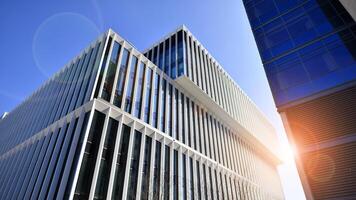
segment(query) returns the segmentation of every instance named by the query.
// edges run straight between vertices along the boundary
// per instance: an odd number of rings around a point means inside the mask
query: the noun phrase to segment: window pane
[[[94,96],[96,98],[98,97],[99,91],[101,84],[102,78],[103,80],[103,75],[104,73],[107,60],[110,49],[111,47],[112,39],[111,36],[108,40],[108,41],[104,55],[103,61],[101,67],[99,76],[97,86],[96,84],[96,88]]]
[[[158,114],[159,110],[158,109],[158,100],[159,90],[160,76],[156,73],[155,72],[154,79],[154,88],[153,105],[153,112],[152,125],[156,128],[157,128]]]
[[[183,164],[182,169],[183,169],[182,174],[182,179],[183,189],[183,193],[182,195],[183,199],[186,199],[187,189],[187,184],[186,186],[187,181],[186,172],[187,174],[186,167],[186,155],[184,154],[182,154],[182,166]]]
[[[159,69],[163,70],[163,41],[159,46],[158,65]]]
[[[129,57],[129,53],[127,49],[124,49],[120,66],[119,71],[118,77],[115,94],[114,98],[114,102],[113,102],[117,107],[121,107],[123,91],[125,80],[127,68]]]
[[[109,179],[110,175],[112,158],[113,158],[114,146],[115,144],[118,127],[118,121],[115,120],[111,118],[110,117],[108,127],[106,133],[105,142],[104,144],[102,156],[98,178],[96,185],[95,194],[95,199],[105,199],[106,197]]]
[[[139,161],[141,144],[142,133],[136,130],[135,131],[134,143],[131,161],[130,172],[129,184],[128,182],[129,187],[128,188],[127,199],[132,199],[132,200],[136,199],[137,184],[138,174]]]
[[[119,43],[115,42],[113,48],[106,75],[102,93],[102,98],[107,101],[110,101],[110,97],[112,92],[113,86],[113,84],[117,68],[117,64],[121,46]]]
[[[165,44],[165,60],[164,58],[165,65],[164,70],[167,75],[171,74],[169,73],[170,65],[170,59],[169,55],[170,55],[169,49],[170,45],[169,47],[170,43],[169,45],[169,39],[170,38],[166,39]]]
[[[138,84],[136,92],[136,96],[135,109],[134,116],[138,118],[140,118],[141,114],[142,100],[143,88],[143,81],[145,68],[145,64],[142,62],[141,62],[139,67]]]
[[[193,160],[190,156],[189,158],[190,168],[190,199],[193,200],[194,200],[194,181],[193,166]]]
[[[89,194],[95,166],[96,160],[97,155],[103,127],[105,118],[105,114],[95,111],[93,118],[86,145],[83,159],[79,174],[78,181],[75,192],[75,198],[81,199],[85,199],[89,198]]]
[[[151,154],[152,138],[148,136],[146,136],[145,147],[144,159],[143,164],[142,182],[141,195],[141,199],[143,200],[147,200],[148,198],[149,190],[150,172],[150,167],[151,161],[150,163],[151,158]]]
[[[171,137],[172,135],[172,114],[171,116],[172,112],[172,95],[173,87],[170,83],[169,85],[168,94],[168,102],[167,113],[166,113],[168,120],[167,118],[168,124],[168,133]]]
[[[126,98],[125,105],[125,111],[131,113],[132,101],[133,91],[135,78],[136,76],[136,70],[137,60],[138,60],[136,56],[132,56],[132,59],[130,69],[130,73],[128,82]]]
[[[157,59],[158,53],[158,46],[154,47],[153,51],[153,55],[152,62],[156,65],[158,65]]]
[[[156,142],[156,148],[155,157],[153,181],[153,199],[159,199],[160,195],[160,190],[159,192],[160,184],[160,179],[161,161],[161,142],[157,141]]]
[[[200,172],[200,165],[199,161],[196,161],[196,165],[197,181],[197,191],[198,199],[201,199],[201,187]]]
[[[177,61],[178,63],[178,76],[182,75],[184,74],[184,70],[183,55],[183,31],[181,31],[183,30],[179,31],[177,35],[178,35],[177,41],[178,55]]]
[[[178,181],[179,177],[178,172],[179,168],[178,170],[178,151],[176,150],[174,150],[174,154],[173,167],[174,167],[173,172],[173,198],[174,200],[178,200],[178,194],[179,190],[178,187],[179,189]]]
[[[170,147],[166,145],[165,146],[165,160],[164,177],[164,198],[165,200],[169,200],[170,183]]]
[[[177,73],[176,58],[176,47],[175,36],[174,34],[171,38],[171,76],[173,79],[176,78]]]
[[[152,69],[148,68],[147,67],[146,80],[146,84],[145,82],[146,88],[146,92],[145,97],[146,97],[145,101],[144,116],[144,121],[147,123],[149,123],[150,114],[151,100],[151,95],[152,77]]]
[[[163,79],[161,87],[161,113],[160,111],[161,117],[161,121],[160,130],[163,132],[165,132],[166,127],[165,126],[166,108],[166,81],[167,80]]]
[[[117,160],[115,174],[114,180],[113,189],[112,199],[121,199],[122,197],[123,188],[125,173],[127,158],[128,147],[129,143],[130,133],[131,128],[128,126],[124,124],[122,128],[122,134],[119,146],[119,150]]]

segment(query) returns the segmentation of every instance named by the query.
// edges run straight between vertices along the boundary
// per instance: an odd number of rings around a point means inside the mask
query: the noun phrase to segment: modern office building
[[[356,1],[351,0],[243,0],[244,3],[276,105],[280,113],[289,139],[298,151],[296,162],[305,193],[308,199],[356,199],[356,193],[356,93],[356,22]]]
[[[40,88],[0,121],[0,199],[178,199],[284,199],[276,167],[281,162],[275,152],[278,145],[274,129],[263,114],[187,29],[182,26],[142,54],[132,45],[111,30],[99,38]]]

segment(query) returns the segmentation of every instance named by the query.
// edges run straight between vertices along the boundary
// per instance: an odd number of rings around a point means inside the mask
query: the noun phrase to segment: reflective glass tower
[[[246,10],[278,111],[281,115],[290,141],[297,147],[298,155],[296,159],[300,176],[308,199],[329,199],[356,198],[356,176],[353,172],[356,166],[356,125],[355,121],[356,113],[356,22],[356,1],[349,0],[243,0]]]
[[[142,53],[117,34],[110,30],[93,43],[46,83],[0,121],[0,199],[179,199],[284,199],[277,170],[280,161],[275,152],[277,144],[275,130],[263,114],[187,29],[182,26]]]

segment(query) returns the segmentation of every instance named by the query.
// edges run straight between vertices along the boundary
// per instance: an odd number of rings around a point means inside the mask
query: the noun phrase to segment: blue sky
[[[287,142],[282,124],[274,104],[253,37],[241,0],[193,0],[152,0],[148,1],[128,0],[118,1],[108,0],[96,1],[92,0],[60,1],[36,1],[2,0],[0,4],[0,56],[1,60],[0,69],[0,114],[6,111],[10,111],[71,59],[75,56],[101,33],[111,28],[133,44],[138,50],[143,50],[180,25],[185,24],[191,31],[262,110],[272,122],[276,128],[283,147],[288,148]],[[293,161],[287,159],[286,163],[279,168],[286,199],[300,200],[304,198],[300,182]]]

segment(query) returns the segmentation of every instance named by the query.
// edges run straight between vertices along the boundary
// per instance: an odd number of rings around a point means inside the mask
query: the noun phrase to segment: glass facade
[[[281,106],[301,99],[352,81],[356,79],[356,63],[355,59],[356,53],[356,25],[354,21],[339,1],[331,0],[299,0],[291,1],[269,0],[245,0],[244,2],[256,41],[264,66],[277,106]]]
[[[0,199],[10,199],[26,197],[45,199],[200,199],[211,197],[215,199],[233,199],[233,195],[228,192],[231,186],[227,186],[228,181],[236,182],[241,181],[252,189],[235,189],[240,192],[251,193],[264,199],[283,199],[275,166],[275,161],[266,156],[265,152],[243,138],[241,134],[213,110],[179,85],[171,77],[179,78],[188,74],[190,79],[194,76],[195,84],[213,99],[213,91],[220,92],[214,98],[219,97],[231,114],[233,105],[224,100],[229,92],[211,86],[210,79],[218,86],[218,80],[209,77],[213,75],[225,80],[219,82],[219,88],[227,87],[228,76],[214,62],[195,38],[186,30],[180,29],[150,50],[143,56],[130,44],[111,32],[96,45],[87,49],[82,56],[75,60],[56,77],[55,81],[50,82],[33,95],[39,102],[31,99],[7,118],[0,120],[0,134],[6,129],[7,123],[16,124],[12,120],[21,118],[27,126],[20,124],[19,126],[26,135],[16,134],[20,129],[5,136],[0,142],[9,141],[13,144],[21,144],[11,151],[11,144],[0,145],[0,168],[0,176],[11,181],[0,186]],[[231,93],[242,99],[243,93],[236,87]],[[40,125],[31,121],[23,120],[32,116],[39,122],[47,120]],[[23,184],[15,188],[17,173],[21,173],[18,180],[23,180]],[[29,172],[21,170],[22,166],[13,163],[28,165]],[[57,94],[59,98],[45,99],[52,94]],[[253,170],[254,163],[259,163],[259,170]],[[258,117],[256,124],[265,122]],[[246,97],[244,105],[251,105]],[[235,105],[234,110],[245,109]],[[80,77],[90,77],[82,81]],[[239,113],[247,121],[248,117]],[[193,63],[195,67],[190,67],[189,63]],[[28,125],[37,125],[33,129]],[[149,61],[155,60],[157,65]],[[251,108],[251,113],[257,111]],[[5,166],[15,166],[13,169]]]

